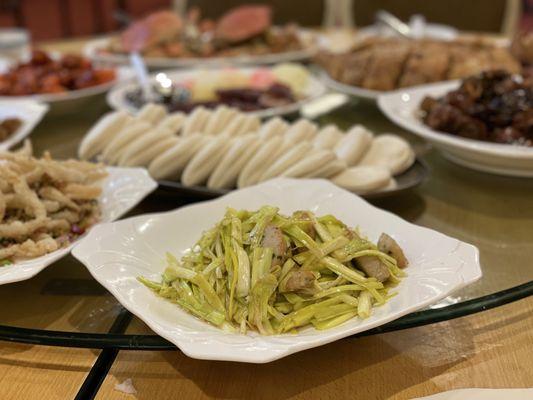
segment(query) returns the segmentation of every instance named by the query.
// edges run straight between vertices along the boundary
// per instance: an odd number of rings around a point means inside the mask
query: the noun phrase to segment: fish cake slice
[[[263,142],[248,162],[243,167],[237,179],[237,186],[240,188],[252,185],[259,182],[261,176],[266,170],[275,160],[279,152],[283,142],[282,136],[276,136]]]
[[[118,166],[126,166],[131,159],[139,157],[142,153],[147,152],[160,141],[174,135],[170,129],[163,127],[157,127],[150,130],[129,144],[122,150],[118,159]]]
[[[298,143],[302,141],[309,141],[314,139],[318,130],[317,125],[313,123],[306,119],[301,118],[297,121],[291,125],[285,133],[285,139],[289,142],[294,144]]]
[[[229,122],[237,113],[236,109],[231,109],[225,105],[221,105],[216,108],[211,114],[207,122],[203,133],[212,135],[221,134],[225,127]]]
[[[148,170],[151,176],[155,179],[164,179],[179,180],[183,170],[187,164],[200,148],[205,141],[209,140],[210,136],[206,136],[199,134],[178,138],[178,141],[173,145],[153,159],[148,166]]]
[[[334,149],[337,144],[343,137],[343,133],[334,125],[330,124],[322,128],[317,134],[314,140],[313,139],[313,144],[315,148],[327,149]]]
[[[136,120],[143,120],[153,125],[160,121],[168,113],[165,107],[161,105],[152,103],[148,103],[140,109],[136,116]]]
[[[117,162],[121,152],[127,145],[150,130],[151,126],[150,122],[137,120],[137,121],[130,123],[118,132],[108,145],[104,149],[101,155],[103,161],[111,165]]]
[[[376,191],[386,187],[389,185],[391,178],[390,172],[386,168],[377,166],[355,166],[347,169],[335,176],[331,178],[331,181],[337,185],[343,188],[358,194],[363,194]]]
[[[126,124],[129,121],[133,119],[130,115],[123,111],[114,111],[106,114],[94,125],[83,139],[78,149],[78,156],[80,159],[87,160],[91,159],[101,152],[111,141]]]
[[[362,159],[359,165],[364,166],[380,166],[388,169],[392,175],[396,175],[402,172],[407,164],[411,165],[414,160],[414,154],[408,142],[396,135],[390,134],[383,134],[373,140],[371,145],[368,151]]]
[[[181,133],[184,136],[190,135],[196,133],[202,133],[210,117],[211,113],[205,107],[201,106],[195,108],[188,116],[186,120],[183,125]]]
[[[185,122],[186,118],[187,118],[185,114],[181,112],[175,112],[168,115],[161,120],[155,127],[162,127],[170,130],[173,134],[177,135],[180,131]]]
[[[342,160],[336,158],[336,159],[326,164],[304,176],[304,178],[322,178],[326,179],[336,175],[347,169],[346,163]]]
[[[264,181],[278,176],[286,170],[291,166],[295,164],[311,153],[312,149],[312,145],[308,142],[302,142],[297,144],[285,153],[275,160],[273,164],[272,163],[261,176],[259,181]]]
[[[275,117],[270,119],[262,125],[258,131],[259,138],[262,140],[267,140],[275,136],[279,136],[285,133],[290,125],[279,117]]]
[[[182,183],[186,186],[192,186],[204,184],[227,150],[231,145],[232,141],[230,137],[220,135],[212,137],[193,157],[186,166],[183,172],[181,179]]]
[[[207,182],[207,186],[213,189],[230,188],[235,187],[239,174],[242,169],[254,154],[260,144],[259,138],[256,135],[250,134],[236,138],[231,146],[213,172],[210,176]]]
[[[175,136],[168,136],[170,137],[163,138],[151,146],[148,147],[143,151],[137,153],[133,156],[127,159],[123,164],[124,166],[131,167],[140,166],[147,167],[157,156],[173,146],[179,141],[179,138]]]
[[[260,128],[261,124],[260,120],[257,116],[249,115],[245,115],[245,117],[243,121],[237,130],[236,129],[235,135],[242,135],[250,133],[254,133]]]
[[[336,160],[336,154],[329,150],[314,150],[310,155],[303,158],[289,167],[283,172],[279,176],[285,177],[289,177],[298,178],[306,176],[313,173],[315,171]]]
[[[335,152],[338,158],[346,162],[349,167],[354,166],[359,162],[367,150],[369,148],[373,138],[373,134],[361,125],[356,125],[349,130],[337,144],[335,147]]]

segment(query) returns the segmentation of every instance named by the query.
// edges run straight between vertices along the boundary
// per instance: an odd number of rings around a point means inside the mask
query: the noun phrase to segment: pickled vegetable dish
[[[329,329],[356,317],[369,318],[373,307],[383,305],[394,294],[391,290],[405,275],[403,268],[407,267],[408,261],[399,245],[390,235],[382,234],[376,245],[330,214],[319,217],[308,211],[298,211],[289,216],[282,215],[276,207],[265,206],[254,212],[228,208],[222,220],[209,230],[203,233],[199,241],[178,260],[173,254],[167,253],[167,265],[160,281],[156,282],[143,277],[137,279],[160,296],[180,306],[192,314],[220,328],[237,332],[256,331],[264,335],[291,333],[310,325],[319,330]]]

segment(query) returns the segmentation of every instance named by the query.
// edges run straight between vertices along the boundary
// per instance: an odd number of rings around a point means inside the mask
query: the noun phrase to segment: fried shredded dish
[[[409,264],[399,244],[384,232],[376,245],[331,215],[318,217],[309,211],[296,211],[290,216],[281,215],[277,207],[265,206],[256,212],[228,209],[223,219],[213,228],[205,232],[197,243],[179,260],[167,253],[167,266],[159,283],[140,276],[140,281],[159,295],[177,304],[194,315],[219,327],[244,333],[249,329],[265,335],[295,332],[299,328],[310,325],[319,330],[332,328],[355,317],[366,318],[370,316],[373,307],[384,304],[393,294],[388,291],[406,274],[401,270]]]
[[[103,165],[74,160],[58,161],[52,159],[49,153],[45,153],[41,159],[33,157],[30,143],[26,142],[23,148],[17,152],[0,152],[0,265],[6,265],[21,260],[38,257],[66,246],[98,220],[100,216],[100,209],[98,199],[102,191],[99,183],[107,174]]]

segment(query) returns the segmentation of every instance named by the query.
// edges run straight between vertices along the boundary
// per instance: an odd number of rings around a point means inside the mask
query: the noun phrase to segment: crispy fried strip
[[[64,193],[53,187],[48,186],[40,189],[39,193],[42,198],[49,200],[57,201],[60,204],[74,210],[79,211],[79,206],[66,195]]]
[[[26,181],[22,179],[17,180],[13,185],[14,192],[21,196],[23,201],[29,206],[25,208],[26,213],[33,216],[37,219],[46,217],[46,210],[44,206],[34,191],[30,189]]]
[[[53,238],[49,237],[36,241],[28,239],[21,244],[15,244],[3,249],[0,249],[0,259],[25,259],[38,257],[58,249],[60,245]]]
[[[48,221],[48,218],[37,218],[26,222],[16,221],[5,224],[0,224],[0,237],[5,238],[14,238],[27,237],[35,231],[45,226]]]
[[[91,200],[98,199],[101,193],[101,188],[97,186],[93,186],[76,184],[68,184],[63,190],[64,194],[75,200]]]

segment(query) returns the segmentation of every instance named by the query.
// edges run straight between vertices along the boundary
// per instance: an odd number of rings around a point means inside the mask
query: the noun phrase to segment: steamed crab
[[[271,26],[271,7],[260,5],[244,5],[228,11],[218,21],[214,22],[208,19],[201,19],[198,9],[192,9],[187,15],[185,19],[170,11],[161,11],[151,14],[145,18],[135,22],[122,33],[119,43],[120,50],[128,52],[137,51],[154,55],[186,56],[190,54],[211,55],[215,50],[244,42],[264,34]]]

